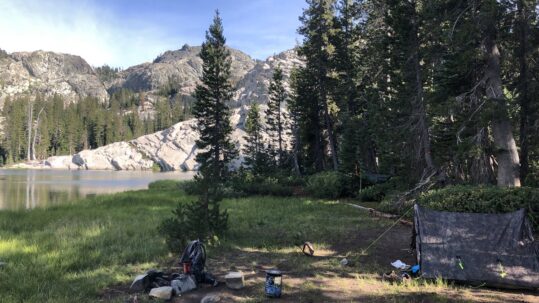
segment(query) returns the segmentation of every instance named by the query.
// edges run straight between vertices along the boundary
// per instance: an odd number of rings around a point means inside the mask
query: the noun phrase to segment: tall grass
[[[190,197],[169,191],[150,190],[100,196],[84,200],[74,205],[28,211],[0,211],[0,260],[7,263],[0,271],[0,302],[95,302],[101,290],[107,286],[129,281],[134,274],[156,265],[167,253],[163,240],[157,233],[156,227],[174,205],[188,201]]]

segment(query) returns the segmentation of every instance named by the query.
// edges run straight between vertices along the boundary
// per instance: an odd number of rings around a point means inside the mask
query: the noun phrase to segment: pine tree
[[[263,129],[261,122],[260,109],[256,103],[250,106],[245,125],[245,130],[247,134],[244,138],[246,142],[246,144],[243,151],[245,155],[245,164],[256,174],[261,174],[268,171],[268,165],[267,156],[262,135]]]
[[[209,181],[221,182],[227,174],[228,169],[227,165],[236,155],[235,147],[230,138],[232,131],[230,120],[230,113],[226,102],[231,99],[233,90],[230,81],[230,69],[231,63],[230,52],[225,46],[225,40],[221,18],[217,12],[212,24],[206,34],[206,40],[202,45],[200,56],[203,62],[203,72],[201,78],[201,84],[197,85],[195,92],[196,101],[193,110],[193,114],[198,121],[197,128],[200,137],[196,142],[197,147],[200,151],[195,158],[200,165],[200,175]]]
[[[283,81],[283,73],[281,68],[277,67],[274,72],[269,88],[269,99],[267,105],[267,110],[265,111],[266,117],[266,130],[270,141],[269,148],[272,159],[277,160],[276,163],[280,166],[282,166],[284,162],[284,152],[285,148],[283,139],[284,131],[284,124],[281,107],[286,104],[288,97]]]
[[[226,103],[232,98],[232,87],[230,83],[230,71],[231,61],[230,54],[225,45],[222,21],[217,11],[212,23],[206,34],[206,39],[201,48],[200,57],[203,62],[203,69],[200,83],[196,87],[194,95],[196,99],[193,109],[193,113],[198,122],[196,128],[200,136],[196,143],[199,152],[196,159],[199,164],[199,172],[195,179],[199,194],[199,200],[187,205],[181,205],[174,211],[175,217],[163,222],[162,229],[168,232],[168,243],[183,245],[189,240],[196,238],[203,240],[210,240],[221,234],[227,229],[228,213],[220,210],[220,202],[222,198],[222,185],[228,172],[228,164],[237,154],[235,147],[230,138],[232,131],[229,109]],[[180,234],[176,232],[183,227]]]
[[[306,61],[306,65],[303,69],[302,74],[302,78],[308,82],[311,90],[313,88],[313,95],[306,100],[305,106],[311,107],[309,119],[313,119],[316,128],[313,131],[313,147],[316,149],[315,154],[315,168],[319,171],[325,168],[325,142],[324,135],[327,134],[327,143],[330,155],[333,170],[338,169],[337,146],[335,129],[334,128],[334,118],[329,108],[336,106],[329,96],[331,80],[330,77],[330,63],[329,61],[334,50],[334,45],[331,44],[330,38],[333,26],[332,24],[334,16],[334,4],[335,0],[307,0],[308,7],[304,11],[300,19],[302,24],[297,31],[304,37],[303,44],[299,49],[299,54],[305,57]]]

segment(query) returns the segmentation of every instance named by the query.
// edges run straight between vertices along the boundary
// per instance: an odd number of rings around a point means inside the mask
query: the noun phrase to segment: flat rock
[[[201,299],[200,303],[214,303],[221,302],[222,297],[216,294],[209,294],[207,295]]]
[[[173,288],[169,286],[163,286],[165,287],[152,288],[149,294],[150,297],[165,300],[169,300],[172,298],[173,294]]]

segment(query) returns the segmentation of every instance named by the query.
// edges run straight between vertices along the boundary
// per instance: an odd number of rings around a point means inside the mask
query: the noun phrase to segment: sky
[[[96,0],[0,0],[0,48],[9,52],[42,50],[74,54],[82,57],[94,66],[108,65],[123,68],[150,61],[165,51],[179,49],[185,44],[200,45],[217,9],[221,12],[228,46],[241,50],[256,59],[262,59],[293,47],[301,40],[296,31],[299,25],[298,19],[305,5],[305,0]]]

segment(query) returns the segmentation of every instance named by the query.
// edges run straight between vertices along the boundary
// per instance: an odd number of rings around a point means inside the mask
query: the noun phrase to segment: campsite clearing
[[[414,281],[408,284],[391,284],[380,279],[380,274],[391,270],[389,263],[397,259],[410,263],[414,259],[408,252],[411,234],[410,227],[398,225],[377,244],[362,255],[362,250],[386,228],[391,224],[390,220],[372,218],[348,205],[335,201],[304,198],[249,197],[238,199],[228,199],[222,203],[230,212],[230,230],[219,247],[209,247],[208,269],[221,278],[233,267],[246,273],[246,288],[239,291],[230,291],[223,286],[199,289],[181,298],[176,302],[198,302],[207,293],[220,293],[223,302],[266,302],[263,292],[264,269],[276,267],[284,271],[284,296],[278,302],[512,302],[539,302],[538,298],[529,292],[513,292],[451,285],[441,281]],[[176,260],[180,252],[169,254],[156,226],[179,203],[184,203],[194,198],[177,191],[159,189],[91,197],[77,204],[38,210],[0,213],[0,259],[8,265],[0,269],[0,297],[3,302],[133,302],[135,294],[128,293],[128,287],[134,276],[150,268],[177,270]],[[311,241],[315,247],[315,257],[304,256],[297,245],[303,241]],[[342,267],[339,262],[344,256],[351,261],[353,266]],[[148,302],[147,294],[137,294],[138,302]]]

